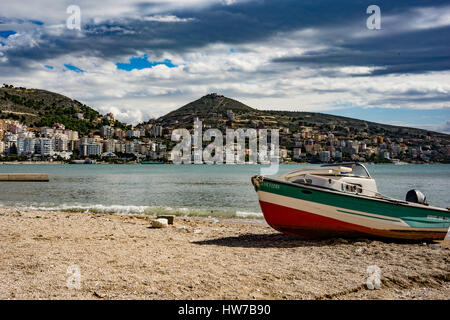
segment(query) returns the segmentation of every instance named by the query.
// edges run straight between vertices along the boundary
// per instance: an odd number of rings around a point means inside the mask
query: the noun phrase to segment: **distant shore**
[[[351,240],[338,239],[332,240],[308,241],[280,234],[261,221],[204,219],[176,217],[174,225],[161,229],[148,228],[155,217],[127,215],[32,211],[25,211],[12,208],[0,208],[0,248],[2,255],[0,262],[0,299],[378,299],[448,299],[450,290],[450,272],[448,268],[450,242],[444,241],[439,246],[420,243],[397,243],[361,239]],[[370,264],[381,268],[381,290],[367,290],[367,268]],[[70,267],[80,269],[80,289],[67,289]]]
[[[20,164],[33,165],[51,165],[51,164],[55,165],[70,164],[70,162],[60,161],[0,161],[0,165],[16,165]],[[282,162],[278,164],[298,165],[319,164],[333,164],[331,163],[318,163],[300,162],[296,162],[291,161],[287,162]],[[433,162],[403,162],[396,165],[415,164],[445,164],[447,163]],[[94,164],[104,165],[113,164],[142,164],[134,161],[132,162],[115,163],[98,161]],[[361,162],[364,164],[396,164],[394,163],[383,163]],[[171,165],[174,163],[168,162],[160,164]],[[148,164],[151,165],[153,164]]]

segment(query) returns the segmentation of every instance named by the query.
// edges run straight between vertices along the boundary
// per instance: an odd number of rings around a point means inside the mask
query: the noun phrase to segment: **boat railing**
[[[351,168],[343,167],[326,168],[318,167],[314,167],[310,168],[302,168],[291,171],[279,177],[281,179],[288,181],[298,175],[306,174],[310,173],[311,174],[317,175],[336,176],[350,176],[352,171]],[[359,176],[354,176],[357,177]],[[361,177],[364,178],[366,177]]]
[[[338,189],[325,186],[321,186],[313,185],[316,187],[320,187],[336,191],[339,191],[352,194],[373,194],[375,197],[387,199],[390,198],[381,194],[377,191],[365,188],[360,184],[356,183],[352,183],[344,181],[338,181],[341,186],[341,190],[336,190]],[[297,183],[308,185],[312,185],[312,178],[318,179],[324,181],[324,182],[329,181],[329,178],[321,177],[323,176],[305,174],[304,176],[292,182]]]
[[[335,167],[333,166],[346,167],[351,168],[354,173],[355,169],[356,168],[361,168],[369,179],[371,176],[368,170],[362,163],[356,162],[344,162],[346,163],[341,163],[325,164],[320,167]],[[358,175],[356,176],[363,177],[365,176]]]

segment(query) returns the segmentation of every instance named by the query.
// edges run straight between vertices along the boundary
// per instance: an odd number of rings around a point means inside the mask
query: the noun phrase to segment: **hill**
[[[80,132],[82,135],[86,135],[93,130],[97,129],[104,124],[109,124],[102,120],[102,116],[99,112],[80,102],[69,98],[60,94],[44,90],[36,89],[29,89],[21,87],[16,87],[5,85],[0,90],[0,119],[9,119],[18,120],[30,127],[50,127],[55,123],[63,124],[66,128]],[[117,123],[118,126],[124,126],[120,123]]]
[[[196,117],[203,119],[207,122],[211,122],[215,123],[215,120],[219,121],[227,116],[227,110],[233,110],[234,114],[245,115],[258,111],[238,101],[213,93],[207,95],[163,116],[157,120],[167,126],[175,124],[186,125],[192,125],[193,121]]]
[[[241,127],[250,128],[288,128],[290,132],[296,132],[302,127],[308,127],[317,128],[324,132],[329,132],[346,134],[350,132],[355,134],[364,132],[370,135],[424,139],[428,135],[450,141],[450,135],[445,134],[422,129],[389,125],[345,117],[321,113],[293,111],[275,111],[259,110],[248,106],[238,101],[213,93],[207,95],[161,117],[155,121],[165,127],[184,128],[191,128],[196,117],[203,121],[204,124],[209,125],[214,128],[223,128],[231,126],[235,128]],[[229,121],[227,110],[232,110],[234,117],[233,121]]]

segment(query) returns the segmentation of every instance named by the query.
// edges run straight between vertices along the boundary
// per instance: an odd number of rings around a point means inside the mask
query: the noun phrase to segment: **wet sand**
[[[280,234],[261,221],[200,219],[176,217],[174,225],[161,229],[149,228],[154,217],[105,214],[31,211],[0,208],[0,299],[450,299],[450,244],[447,240],[432,248],[423,242],[415,243],[390,242],[362,239],[347,240],[342,239],[310,241]],[[366,285],[367,266],[377,265],[381,272],[381,289],[369,290]],[[67,282],[74,277],[67,270],[80,270],[80,288],[71,288],[78,282]]]

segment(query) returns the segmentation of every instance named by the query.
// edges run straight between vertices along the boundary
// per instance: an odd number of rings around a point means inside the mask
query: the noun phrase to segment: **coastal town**
[[[156,126],[144,128],[133,128],[129,130],[123,130],[119,128],[114,128],[114,118],[113,114],[108,114],[103,118],[111,121],[111,125],[103,125],[99,131],[89,136],[82,136],[76,131],[68,129],[62,124],[56,123],[51,127],[30,128],[16,120],[0,120],[0,154],[2,160],[55,161],[53,160],[66,161],[85,159],[109,161],[107,160],[138,161],[145,158],[163,161],[167,159],[167,147],[163,143],[152,140],[150,136],[157,138],[162,137],[162,130]],[[83,118],[83,114],[77,114],[73,117]]]
[[[18,120],[0,119],[0,161],[61,161],[79,163],[86,161],[95,162],[124,163],[150,161],[169,163],[172,158],[170,148],[175,145],[171,138],[172,132],[177,126],[164,126],[156,120],[151,120],[146,123],[121,128],[114,125],[118,123],[111,112],[98,118],[98,122],[104,124],[86,136],[82,136],[79,132],[66,128],[63,124],[55,123],[50,127],[28,127]],[[297,132],[291,132],[289,128],[278,128],[280,140],[280,162],[299,162],[326,163],[338,161],[352,161],[386,163],[400,163],[404,162],[421,163],[445,163],[450,161],[450,146],[446,140],[431,135],[407,139],[400,137],[388,137],[380,135],[371,136],[366,132],[356,132],[344,127],[337,130],[333,125],[325,129],[302,125]],[[227,110],[225,117],[223,131],[226,125],[236,127],[234,123],[239,117],[231,110]],[[73,114],[73,118],[83,119],[83,113]],[[246,147],[245,152],[247,163],[250,150]],[[202,124],[205,130],[212,126]]]

